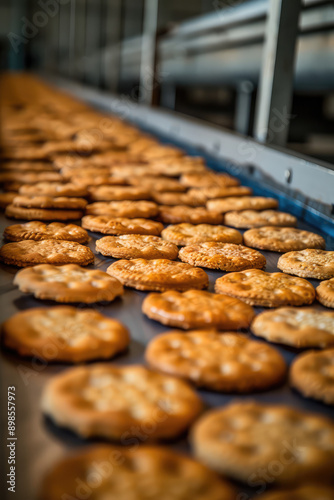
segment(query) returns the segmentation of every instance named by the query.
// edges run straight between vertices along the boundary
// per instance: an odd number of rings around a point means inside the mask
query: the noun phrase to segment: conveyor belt
[[[17,436],[17,488],[16,499],[34,500],[42,476],[47,469],[71,449],[79,447],[87,443],[69,431],[57,427],[51,421],[44,419],[39,407],[40,396],[43,386],[54,374],[59,372],[69,365],[59,364],[46,366],[38,360],[23,360],[14,354],[2,351],[2,390],[3,404],[2,409],[3,429],[7,428],[4,402],[7,398],[7,386],[16,386]],[[157,334],[169,329],[149,319],[141,313],[141,304],[147,293],[126,288],[125,295],[108,305],[96,305],[97,310],[108,316],[117,318],[127,326],[131,333],[132,341],[128,352],[110,362],[116,364],[124,364],[143,363],[143,356],[146,344]],[[271,403],[283,403],[300,409],[334,417],[334,409],[315,401],[306,399],[289,388],[288,382],[280,388],[262,393],[242,396],[219,394],[204,390],[198,391],[208,407],[223,405],[237,397]],[[0,273],[1,281],[0,293],[2,322],[18,311],[34,307],[45,307],[54,303],[36,300],[32,295],[23,294],[11,283],[17,268],[1,265]],[[334,238],[302,221],[297,227],[317,232],[325,236],[328,250],[334,250]],[[279,254],[272,252],[262,252],[267,260],[267,271],[277,271],[276,265]],[[95,267],[104,270],[115,260],[95,254]],[[298,350],[277,346],[288,363],[292,361]],[[170,444],[174,448],[189,452],[189,448],[186,437]],[[220,271],[206,271],[210,279],[209,291],[213,291],[213,285],[216,279],[224,274]],[[293,207],[295,202],[282,195],[280,205]],[[2,215],[0,219],[1,233],[7,225],[14,223]],[[90,248],[95,252],[96,234],[90,233],[91,237]],[[256,491],[241,486],[241,490],[255,496]],[[256,191],[261,194],[265,188],[258,184]],[[213,166],[223,169],[223,165],[214,161]],[[190,154],[195,154],[196,150],[187,148]],[[319,280],[310,280],[315,287]],[[11,494],[4,487],[9,499]],[[6,462],[2,470],[8,469]]]

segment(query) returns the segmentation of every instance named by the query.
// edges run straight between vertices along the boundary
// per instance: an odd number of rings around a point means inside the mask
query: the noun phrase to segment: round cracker
[[[163,224],[148,219],[140,218],[134,218],[134,219],[122,217],[94,216],[88,215],[82,218],[82,227],[88,230],[105,234],[117,235],[128,234],[139,234],[159,236],[163,228]]]
[[[195,455],[199,460],[214,470],[238,480],[248,482],[251,477],[253,483],[265,485],[265,483],[290,484],[295,482],[297,477],[300,481],[312,481],[321,477],[323,482],[332,480],[332,465],[334,458],[334,424],[329,418],[300,411],[286,406],[266,405],[251,401],[233,403],[206,413],[193,427],[191,439]],[[265,470],[268,475],[262,475]],[[279,474],[275,473],[279,469]]]
[[[124,259],[113,263],[107,269],[107,273],[116,278],[124,285],[130,287],[140,290],[165,291],[170,289],[175,290],[182,291],[190,289],[198,289],[207,288],[209,282],[207,274],[203,270],[181,262],[177,262],[166,259],[155,259],[151,260],[143,259],[134,259],[130,261]]]
[[[102,254],[102,255],[119,259],[136,259],[141,258],[150,260],[151,259],[166,259],[175,260],[178,256],[178,247],[172,243],[164,241],[160,237],[148,235],[122,235],[120,236],[106,236],[96,241],[96,250]]]
[[[107,317],[92,309],[80,309],[69,306],[57,306],[45,308],[33,308],[17,313],[2,325],[3,343],[9,348],[18,352],[21,356],[38,357],[49,362],[60,361],[79,363],[85,361],[97,359],[108,359],[125,350],[130,342],[129,332],[121,323],[116,320]]]
[[[92,436],[118,440],[123,440],[134,435],[133,428],[145,426],[149,429],[148,437],[152,439],[164,439],[176,437],[183,433],[203,409],[202,402],[190,386],[186,383],[173,377],[159,374],[139,365],[133,365],[118,367],[106,363],[72,368],[52,377],[45,387],[42,398],[42,408],[45,414],[52,418],[55,423],[68,428],[80,435],[87,438]]]
[[[80,243],[85,243],[89,241],[89,237],[87,231],[79,226],[72,224],[66,224],[58,222],[55,222],[47,224],[39,221],[32,221],[21,224],[17,224],[6,227],[4,231],[4,238],[11,241],[33,240],[38,241],[50,239],[55,240],[61,240],[74,241]]]
[[[214,331],[198,331],[185,332],[181,331],[171,331],[155,337],[149,344],[146,350],[145,356],[148,363],[153,369],[188,380],[198,386],[217,391],[245,393],[261,390],[265,390],[278,385],[283,381],[286,373],[286,363],[278,351],[264,343],[255,342],[242,335],[231,332],[220,334]]]
[[[124,293],[123,285],[118,280],[110,276],[106,273],[98,270],[85,269],[75,264],[69,264],[61,266],[56,266],[48,264],[42,264],[21,270],[16,274],[13,283],[19,287],[20,291],[27,293],[33,293],[36,298],[64,303],[74,303],[78,302],[89,303],[111,301]]]
[[[278,307],[286,305],[291,305],[298,306],[313,303],[315,296],[315,291],[312,285],[307,281],[301,278],[297,278],[281,273],[268,273],[257,269],[245,270],[247,271],[234,272],[217,279],[215,285],[215,292],[232,296],[240,299],[251,305],[266,307]]]
[[[244,233],[244,243],[248,246],[259,249],[280,252],[296,251],[311,248],[325,249],[325,241],[323,237],[315,233],[294,228],[265,226],[263,227],[249,230]]]
[[[322,348],[334,346],[334,312],[325,311],[319,308],[309,307],[298,308],[292,307],[283,307],[275,310],[262,312],[255,318],[251,326],[251,329],[254,335],[262,337],[271,342],[280,343],[286,345],[290,345],[299,348],[304,348],[317,347]]]
[[[189,245],[180,249],[179,256],[180,260],[195,266],[203,267],[213,269],[219,269],[225,271],[239,271],[252,268],[263,269],[266,265],[266,258],[259,252],[241,245],[237,245],[230,243],[207,242],[194,245]]]
[[[263,210],[259,211],[255,210],[244,210],[240,211],[231,211],[226,213],[224,219],[226,225],[243,229],[266,226],[293,227],[297,225],[297,218],[288,213],[282,212],[275,210]]]
[[[231,243],[240,244],[243,240],[241,233],[237,230],[218,225],[202,224],[197,224],[197,225],[186,223],[181,223],[183,224],[171,225],[164,229],[161,233],[162,238],[179,246],[183,246],[208,242],[211,241],[226,243]]]
[[[316,296],[318,301],[323,305],[329,308],[334,308],[334,278],[331,279],[326,281],[321,282],[320,284],[316,289]]]
[[[99,465],[104,464],[103,473],[103,480],[94,487],[94,498],[106,497],[110,500],[124,500],[146,498],[149,491],[150,500],[161,500],[165,498],[172,500],[203,500],[203,492],[206,500],[236,500],[236,491],[228,482],[189,457],[183,456],[170,449],[163,447],[144,446],[128,449],[124,447],[106,446],[99,445],[79,452],[60,461],[48,472],[43,481],[41,491],[40,498],[50,500],[59,500],[65,492],[69,498],[76,498],[78,493],[78,484],[86,484],[88,477],[100,477],[101,470]]]
[[[291,385],[304,395],[304,396],[324,402],[325,404],[334,405],[334,349],[330,349],[318,352],[311,352],[305,353],[297,357],[292,364],[290,372],[290,381]]]
[[[250,306],[239,300],[225,295],[218,295],[204,291],[194,290],[191,290],[181,293],[174,291],[169,291],[159,294],[150,294],[143,300],[142,310],[149,318],[158,321],[163,324],[185,329],[208,328],[216,328],[220,330],[235,330],[247,328],[250,324],[255,315],[254,310]]]

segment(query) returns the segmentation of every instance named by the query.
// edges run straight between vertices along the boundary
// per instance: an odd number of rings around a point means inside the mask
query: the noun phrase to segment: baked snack
[[[207,242],[205,243],[195,244],[182,247],[179,252],[179,259],[194,266],[203,267],[213,269],[219,269],[225,271],[239,271],[252,268],[263,269],[266,265],[266,258],[259,252],[241,245],[237,245],[232,243]]]
[[[307,281],[301,278],[297,278],[281,273],[269,273],[256,269],[249,270],[231,273],[217,279],[215,285],[215,292],[232,296],[238,298],[251,305],[265,307],[278,307],[288,305],[299,306],[305,304],[310,304],[314,301],[315,295],[315,291],[312,285]]]
[[[163,158],[163,160],[156,160],[155,162],[151,162],[149,173],[151,175],[155,173],[160,176],[163,175],[169,177],[177,177],[182,176],[186,174],[201,173],[206,173],[207,171],[205,165],[197,162],[189,162],[185,163],[182,158],[182,162],[173,158],[172,157],[173,162],[168,162],[166,158]]]
[[[241,211],[233,211],[227,212],[224,218],[224,221],[226,225],[238,228],[253,228],[265,226],[293,227],[297,225],[297,218],[288,213],[275,210],[263,210],[259,211],[255,210],[243,210]]]
[[[334,251],[328,251],[317,249],[305,249],[305,250],[290,252],[283,254],[279,259],[277,265],[278,269],[279,269],[286,273],[306,278],[327,279],[334,277]]]
[[[101,215],[109,217],[145,218],[155,217],[158,213],[158,207],[156,203],[149,201],[129,201],[102,202],[97,202],[90,204],[86,207],[86,214],[91,215]]]
[[[307,483],[307,478],[305,483],[301,485],[287,489],[277,489],[269,491],[258,497],[258,500],[333,500],[334,496],[334,488],[329,485],[325,485],[318,483],[320,477],[317,481],[312,484]]]
[[[103,255],[119,259],[135,259],[139,258],[150,259],[162,259],[160,258],[175,260],[178,256],[178,247],[172,243],[164,241],[160,237],[148,235],[137,235],[106,236],[96,241],[96,250]]]
[[[291,385],[305,396],[324,402],[325,404],[334,405],[334,349],[330,349],[317,352],[307,352],[297,357],[292,363],[290,371],[290,381]]]
[[[53,209],[84,210],[87,204],[86,200],[82,198],[68,197],[52,197],[43,195],[39,196],[31,196],[17,195],[13,200],[12,204],[17,207],[34,208],[49,209]]]
[[[81,219],[83,215],[83,211],[79,210],[53,209],[49,209],[29,208],[21,207],[11,204],[6,207],[5,211],[5,215],[10,218],[26,220],[54,221],[75,220]]]
[[[162,238],[179,246],[183,246],[208,242],[209,241],[240,244],[243,240],[241,233],[239,231],[219,225],[201,224],[196,225],[187,223],[182,223],[175,225],[171,225],[164,229],[161,233]]]
[[[153,200],[157,203],[161,205],[176,206],[180,205],[184,205],[194,207],[201,205],[205,205],[205,197],[203,197],[199,194],[193,195],[189,193],[177,192],[157,192],[153,191],[152,196]]]
[[[314,248],[325,249],[325,241],[323,237],[315,233],[294,228],[263,226],[264,227],[247,230],[244,234],[244,243],[248,246],[264,250],[267,250],[279,252],[285,252],[301,250],[309,248]]]
[[[264,343],[249,340],[246,336],[230,332],[221,334],[212,330],[198,330],[185,333],[181,331],[171,331],[153,338],[146,349],[145,357],[148,363],[153,369],[191,381],[197,386],[217,391],[228,392],[246,393],[261,390],[265,390],[278,385],[283,381],[286,373],[286,363],[278,351]]]
[[[188,264],[173,261],[166,259],[157,259],[149,260],[140,258],[129,261],[124,259],[113,263],[107,269],[107,273],[116,278],[126,286],[141,290],[163,291],[170,290],[175,290],[182,291],[192,289],[202,289],[207,287],[209,282],[207,274],[201,269],[192,267]]]
[[[117,367],[106,363],[72,368],[52,377],[45,387],[42,398],[42,408],[44,413],[53,419],[56,424],[69,428],[85,438],[93,436],[123,441],[135,436],[137,428],[148,429],[146,433],[148,439],[162,439],[175,438],[184,432],[202,410],[203,406],[201,401],[191,387],[186,383],[173,377],[160,374],[138,365],[121,366]]]
[[[94,201],[105,201],[128,200],[147,200],[151,198],[150,192],[146,190],[139,187],[129,186],[95,186],[89,190],[90,199]]]
[[[178,180],[161,176],[145,175],[129,176],[128,181],[131,185],[140,186],[150,191],[154,190],[156,192],[184,192],[187,188],[182,184]]]
[[[164,499],[173,500],[203,500],[203,494],[206,500],[236,500],[236,494],[234,487],[214,473],[190,458],[179,454],[172,450],[165,447],[153,447],[143,446],[130,448],[98,445],[76,453],[59,461],[45,477],[43,481],[39,498],[45,500],[60,500],[66,491],[67,498],[76,498],[78,494],[78,484],[85,485],[88,477],[97,478],[97,484],[91,485],[87,489],[94,492],[94,499],[108,498],[108,500],[140,500],[148,497],[152,500],[160,500]],[[106,466],[102,473],[99,464]],[[133,438],[137,444],[141,438]],[[142,432],[141,436],[147,437]]]
[[[150,318],[160,322],[162,324],[184,329],[211,328],[216,328],[220,330],[235,330],[247,328],[250,324],[255,315],[254,310],[250,306],[239,300],[225,295],[218,295],[204,291],[190,290],[182,293],[174,291],[169,291],[160,294],[154,293],[149,294],[144,300],[142,306],[142,312]]]
[[[163,224],[148,219],[140,218],[135,218],[133,219],[121,217],[95,216],[88,215],[82,218],[82,227],[88,230],[105,234],[117,235],[128,234],[138,234],[159,236],[163,228]]]
[[[165,223],[170,224],[187,223],[196,224],[200,224],[204,223],[209,224],[221,224],[223,221],[223,216],[217,212],[207,210],[203,207],[190,207],[186,205],[170,206],[162,205],[157,208],[159,208],[159,220]]]
[[[61,182],[62,176],[57,172],[48,171],[40,172],[24,172],[6,171],[0,173],[0,183],[9,182],[13,181],[14,182],[19,182],[22,184],[32,184],[36,183],[40,181],[51,182]]]
[[[260,484],[265,487],[266,483],[287,484],[309,481],[321,479],[324,484],[332,479],[332,466],[334,458],[334,424],[329,418],[297,410],[286,406],[261,404],[253,401],[245,401],[232,403],[206,413],[194,426],[192,432],[192,443],[195,455],[199,460],[214,470],[240,481],[249,482],[251,477],[252,484]]]
[[[267,197],[247,196],[243,196],[241,197],[229,197],[225,198],[208,200],[206,204],[207,209],[223,214],[230,211],[236,211],[249,209],[256,210],[272,209],[278,207],[278,202],[276,199]]]
[[[16,242],[8,243],[2,246],[0,250],[0,260],[6,264],[22,267],[32,266],[36,264],[49,264],[58,265],[74,263],[85,266],[94,262],[94,255],[89,248],[76,242],[71,241],[51,240],[50,239],[41,241],[27,240]]]
[[[51,182],[38,182],[31,185],[23,185],[19,190],[20,195],[35,196],[40,196],[42,195],[54,197],[62,196],[69,197],[84,197],[88,195],[88,191],[86,187],[82,185],[78,184],[71,183]]]
[[[48,362],[63,361],[76,363],[96,359],[108,359],[125,350],[130,342],[129,332],[120,322],[107,317],[92,309],[80,309],[70,306],[57,306],[45,308],[32,308],[15,314],[2,325],[2,338],[5,346],[18,352],[21,356],[38,357]]]
[[[111,301],[124,293],[123,285],[116,279],[110,276],[106,273],[98,270],[85,269],[75,264],[69,264],[61,266],[56,266],[48,264],[43,264],[21,270],[15,275],[13,284],[18,286],[21,291],[27,293],[33,293],[36,298],[64,303],[71,303],[75,302],[92,303],[104,301]]]
[[[38,241],[50,239],[55,240],[61,240],[74,241],[80,243],[85,243],[89,241],[88,232],[79,226],[72,224],[66,224],[58,222],[55,222],[47,224],[39,221],[32,221],[21,224],[17,224],[6,227],[4,231],[4,238],[11,241],[33,240]]]
[[[319,302],[323,305],[330,308],[334,308],[334,278],[332,278],[332,279],[324,281],[322,281],[318,287],[316,289],[316,297]]]
[[[324,348],[334,346],[334,312],[325,311],[318,308],[310,307],[297,308],[293,307],[284,307],[271,311],[266,311],[259,314],[254,320],[251,326],[252,333],[257,336],[262,337],[271,342],[279,343],[293,346],[299,348],[308,348],[315,347]]]
[[[128,184],[125,179],[100,172],[99,171],[99,175],[95,170],[95,174],[88,175],[81,172],[77,174],[72,174],[70,177],[71,182],[85,186],[89,188],[93,186],[120,186]]]
[[[192,188],[188,190],[188,194],[197,197],[203,198],[206,200],[210,199],[230,197],[241,196],[248,196],[252,195],[252,189],[248,187],[244,186],[221,187],[219,186],[211,186],[207,187],[202,187]]]
[[[186,173],[184,172],[179,181],[186,186],[191,187],[198,187],[202,188],[207,187],[223,187],[240,186],[240,181],[236,178],[231,176],[225,173],[219,173],[209,170],[198,172],[199,173],[192,172]]]

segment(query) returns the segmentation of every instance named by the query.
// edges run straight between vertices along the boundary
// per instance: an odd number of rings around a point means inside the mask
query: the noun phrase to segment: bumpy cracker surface
[[[318,301],[323,305],[330,308],[334,308],[334,278],[331,279],[326,281],[321,282],[319,286],[316,289],[316,296]]]
[[[201,197],[200,195],[196,195],[187,193],[173,192],[153,192],[152,196],[155,202],[161,205],[175,206],[180,205],[185,205],[189,206],[194,207],[201,205],[205,205],[205,198]]]
[[[221,330],[236,330],[248,327],[255,315],[254,310],[250,306],[239,300],[225,295],[220,295],[198,290],[191,290],[181,293],[174,291],[169,291],[159,294],[151,293],[145,299],[142,306],[143,313],[149,317],[164,324],[184,329],[201,328],[209,327]]]
[[[82,227],[93,232],[99,232],[103,234],[119,235],[126,234],[142,234],[159,236],[163,228],[163,224],[159,222],[154,221],[142,218],[135,218],[133,219],[120,217],[96,216],[88,215],[82,218]]]
[[[227,225],[238,228],[250,228],[266,226],[272,226],[293,227],[297,225],[297,219],[291,214],[274,210],[264,210],[260,211],[252,210],[243,210],[241,211],[232,211],[225,214],[224,221]]]
[[[19,190],[20,195],[36,196],[40,195],[53,196],[66,196],[83,197],[87,196],[88,192],[85,186],[77,184],[71,183],[49,182],[38,182],[35,184],[22,186]]]
[[[8,243],[1,247],[0,252],[0,260],[6,264],[22,267],[32,266],[36,264],[51,264],[58,265],[74,263],[74,264],[87,265],[94,262],[94,255],[89,248],[76,242],[71,241],[51,240],[38,241],[30,240]]]
[[[83,215],[83,211],[79,210],[55,209],[49,209],[29,208],[21,207],[11,204],[6,207],[5,215],[10,218],[28,220],[53,221],[76,220],[80,219]]]
[[[154,372],[142,366],[136,365],[118,367],[107,364],[96,364],[70,369],[53,377],[46,386],[42,398],[42,410],[48,415],[59,425],[67,427],[85,437],[93,436],[119,440],[130,438],[135,434],[131,429],[143,425],[148,427],[147,438],[171,438],[180,435],[192,422],[202,410],[202,402],[190,386],[181,380]]]
[[[292,386],[301,392],[304,396],[319,400],[330,405],[334,405],[334,349],[329,349],[318,352],[308,352],[297,357],[292,364],[290,372],[290,381]]]
[[[324,347],[334,346],[334,312],[326,311],[319,308],[311,307],[296,308],[294,307],[283,307],[275,310],[263,312],[256,317],[251,326],[252,332],[256,335],[264,338],[272,342],[280,343],[294,346],[299,348]]]
[[[265,226],[263,227],[249,230],[244,233],[244,243],[248,246],[260,249],[280,252],[284,252],[302,250],[308,248],[316,248],[325,249],[325,240],[320,235],[307,231],[301,230],[294,228],[285,228]]]
[[[111,301],[124,293],[123,285],[118,280],[110,276],[106,273],[98,270],[91,270],[85,269],[75,264],[70,264],[61,266],[57,266],[46,264],[42,264],[21,270],[16,275],[13,282],[22,292],[33,293],[36,298],[43,299],[53,300],[57,302],[67,303],[76,302],[91,303],[105,301]]]
[[[151,198],[150,191],[138,187],[130,186],[98,186],[100,187],[95,187],[90,190],[90,196],[91,200],[96,201],[105,201],[128,200],[146,200]]]
[[[162,238],[175,244],[181,246],[203,243],[210,241],[240,244],[243,240],[242,235],[236,230],[224,226],[205,224],[201,224],[195,225],[187,223],[181,223],[183,224],[171,225],[164,229],[161,234]]]
[[[178,254],[178,247],[172,243],[162,240],[160,237],[147,235],[123,235],[119,236],[106,236],[96,241],[96,250],[102,254],[102,255],[120,259],[135,259],[139,258],[150,259],[159,259],[161,258],[173,260],[177,258]]]
[[[203,172],[193,173],[183,173],[180,179],[181,183],[189,187],[197,187],[201,188],[208,187],[224,187],[239,186],[240,184],[238,179],[227,174],[221,173],[217,173],[207,170]]]
[[[45,308],[34,308],[15,314],[2,325],[3,341],[6,346],[17,351],[21,356],[39,357],[44,360],[53,361],[79,362],[96,359],[107,359],[126,349],[130,341],[128,330],[119,322],[109,318],[91,309],[82,310],[69,306],[58,306]]]
[[[59,240],[75,241],[79,243],[85,243],[90,240],[88,234],[82,227],[72,224],[66,224],[58,222],[55,222],[48,224],[38,221],[27,222],[27,223],[11,225],[6,228],[4,232],[4,238],[12,241],[33,240],[37,241],[50,239]]]
[[[87,202],[84,198],[67,197],[59,196],[60,197],[42,196],[29,196],[19,195],[14,198],[12,204],[15,206],[29,208],[56,209],[71,209],[82,210],[86,208]]]
[[[261,253],[241,245],[237,245],[230,243],[207,242],[195,245],[189,245],[182,248],[179,253],[179,258],[183,261],[195,266],[197,266],[214,269],[219,269],[225,271],[239,271],[252,268],[263,269],[266,265],[266,259]]]
[[[145,201],[115,201],[113,202],[96,202],[91,204],[86,207],[86,214],[91,215],[99,215],[111,217],[142,218],[146,218],[155,217],[158,213],[158,207],[155,202]]]
[[[165,205],[161,205],[159,208],[159,218],[162,222],[174,224],[183,223],[200,224],[204,223],[209,224],[221,224],[223,221],[223,216],[217,212],[212,211],[208,210],[203,207],[190,207],[186,205],[169,206]]]
[[[151,367],[156,370],[183,378],[192,382],[197,386],[224,392],[236,392],[245,393],[253,391],[269,389],[283,381],[286,371],[286,366],[283,358],[275,349],[265,344],[250,340],[245,336],[234,333],[227,333],[221,334],[214,331],[198,331],[186,332],[180,331],[172,331],[156,337],[150,342],[146,350],[146,359]]]
[[[261,481],[262,486],[267,481],[272,484],[287,484],[295,482],[297,477],[300,482],[316,480],[320,477],[325,483],[332,479],[332,466],[334,458],[334,425],[331,420],[321,416],[296,410],[287,406],[265,405],[250,401],[233,403],[206,413],[195,425],[192,432],[192,442],[195,455],[199,460],[214,470],[238,480],[248,482],[251,477],[253,482]],[[263,475],[263,471],[269,472],[274,462],[280,464],[280,474],[269,474],[269,480]]]
[[[203,187],[193,188],[189,189],[188,194],[202,198],[206,200],[210,199],[230,197],[239,196],[248,196],[252,194],[252,189],[244,186],[227,187],[211,186],[209,187]]]
[[[278,202],[276,199],[263,197],[249,196],[244,196],[242,197],[230,197],[226,198],[209,200],[206,205],[208,210],[212,210],[221,213],[221,214],[232,211],[246,210],[247,209],[260,210],[276,208],[278,207]]]
[[[305,249],[305,250],[290,252],[286,253],[279,258],[277,265],[279,269],[286,273],[306,278],[327,279],[334,277],[334,251],[326,251],[318,249]]]
[[[204,500],[235,500],[236,493],[233,487],[227,482],[197,462],[189,458],[178,454],[168,448],[142,446],[137,449],[118,448],[114,446],[103,446],[99,445],[59,461],[45,477],[42,484],[40,498],[44,500],[59,500],[65,493],[70,497],[76,498],[79,484],[85,484],[89,475],[95,471],[96,464],[106,464],[106,470],[101,483],[94,488],[94,500],[140,500],[148,497],[152,500]]]
[[[209,282],[207,274],[201,269],[192,267],[188,264],[173,261],[166,259],[155,259],[151,260],[143,259],[134,259],[130,261],[126,260],[118,261],[110,265],[107,270],[107,273],[121,281],[126,286],[135,288],[139,290],[165,291],[170,289],[181,291],[187,290],[192,288],[199,289],[206,288]]]
[[[247,271],[234,272],[217,279],[215,285],[215,291],[218,293],[226,294],[240,299],[251,305],[267,307],[277,307],[287,305],[299,306],[305,304],[310,304],[314,301],[315,295],[315,291],[312,285],[307,281],[301,278],[297,278],[281,273],[268,273],[261,270],[252,269]]]

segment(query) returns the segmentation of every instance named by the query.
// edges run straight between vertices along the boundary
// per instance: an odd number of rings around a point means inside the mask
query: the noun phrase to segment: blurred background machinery
[[[32,70],[60,76],[120,95],[142,103],[168,108],[252,137],[267,144],[286,146],[291,149],[334,164],[334,2],[318,0],[53,0],[1,0],[0,15],[1,51],[1,64],[3,68]]]

